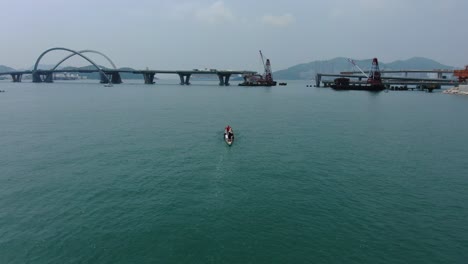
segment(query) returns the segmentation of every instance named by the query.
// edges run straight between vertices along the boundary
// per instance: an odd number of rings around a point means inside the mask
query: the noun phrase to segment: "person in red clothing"
[[[233,134],[230,126],[229,125],[225,127],[225,135],[226,135],[228,140],[232,140]]]

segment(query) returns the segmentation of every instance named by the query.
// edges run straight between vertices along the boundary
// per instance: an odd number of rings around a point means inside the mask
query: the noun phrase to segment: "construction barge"
[[[423,90],[430,92],[437,89],[441,89],[442,86],[455,86],[465,81],[468,76],[468,68],[464,70],[454,70],[454,77],[459,77],[459,80],[449,79],[440,77],[436,79],[430,78],[424,78],[392,76],[382,76],[382,72],[380,71],[377,58],[373,58],[372,67],[369,73],[367,74],[355,64],[354,60],[348,59],[349,62],[359,69],[359,75],[354,75],[355,72],[343,72],[339,74],[317,73],[315,79],[315,87],[320,87],[320,83],[323,83],[324,87],[330,87],[336,90],[359,90],[374,91],[376,92],[384,90],[406,91],[409,90]],[[338,77],[332,80],[322,80],[322,77],[333,77]]]
[[[382,81],[380,71],[378,64],[378,59],[374,58],[372,63],[372,67],[368,76],[363,71],[363,73],[367,78],[367,82],[350,82],[350,79],[345,77],[336,78],[330,86],[332,88],[336,90],[361,90],[378,92],[386,89]],[[350,61],[353,65],[357,66],[354,61]]]
[[[259,53],[264,67],[264,73],[263,75],[257,74],[247,74],[243,76],[244,80],[244,82],[239,84],[239,86],[262,86],[267,87],[276,86],[277,82],[273,80],[270,61],[269,59],[266,59],[266,63],[265,63],[263,55],[260,49]]]

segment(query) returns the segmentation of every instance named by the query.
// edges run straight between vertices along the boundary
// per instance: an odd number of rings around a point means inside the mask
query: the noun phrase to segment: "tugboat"
[[[239,86],[265,86],[269,87],[272,86],[276,86],[277,82],[273,80],[270,61],[269,59],[266,59],[266,63],[265,63],[263,55],[261,51],[261,49],[259,52],[261,57],[264,68],[265,71],[263,75],[257,74],[253,74],[245,75],[243,76],[244,80],[244,82],[239,84]]]
[[[381,75],[378,64],[378,59],[374,58],[372,63],[372,67],[369,75],[362,73],[367,77],[367,81],[364,83],[351,83],[349,78],[340,77],[335,79],[333,84],[330,85],[330,87],[336,90],[356,90],[377,91],[375,92],[385,90],[385,87],[382,82]],[[351,63],[356,66],[356,65],[351,59]],[[362,70],[358,67],[362,71]]]

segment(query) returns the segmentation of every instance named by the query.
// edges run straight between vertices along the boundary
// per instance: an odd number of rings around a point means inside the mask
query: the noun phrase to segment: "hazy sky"
[[[183,69],[204,68],[260,70],[259,49],[272,61],[273,70],[283,69],[296,64],[342,56],[357,59],[377,57],[382,61],[386,62],[418,56],[429,57],[447,65],[462,66],[468,63],[468,30],[466,26],[467,0],[293,0],[286,1],[270,0],[166,0],[81,0],[77,1],[55,0],[0,0],[0,15],[2,26],[0,32],[0,64],[18,68],[26,68],[33,64],[42,51],[52,47],[65,47],[76,50],[91,49],[101,51],[110,57],[118,67],[127,66],[139,69]],[[67,53],[57,52],[44,57],[41,63],[54,64]],[[77,57],[64,64],[75,66],[88,65]],[[100,56],[88,55],[99,64],[108,65]]]

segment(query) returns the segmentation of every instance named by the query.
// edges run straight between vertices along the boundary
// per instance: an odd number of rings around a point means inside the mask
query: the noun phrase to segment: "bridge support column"
[[[12,78],[13,82],[21,82],[22,76],[22,74],[10,74]]]
[[[53,83],[53,74],[51,71],[50,73],[46,73],[43,82],[49,83]]]
[[[122,82],[122,80],[119,72],[113,72],[111,75],[111,82],[114,84],[121,84]]]
[[[145,84],[153,84],[155,83],[154,80],[155,73],[143,73],[144,80]]]
[[[32,75],[32,82],[35,83],[39,83],[43,82],[41,77],[39,73],[37,72],[33,72]]]
[[[184,75],[179,74],[180,80],[180,85],[184,85],[185,81],[184,83]]]
[[[320,87],[321,79],[322,76],[320,74],[316,74],[316,79],[315,77],[316,85],[314,86],[319,87]]]
[[[37,71],[32,73],[32,79],[33,83],[43,83],[41,82],[52,83],[53,81],[53,72],[37,72]]]
[[[108,81],[112,79],[110,75],[108,73],[104,74],[103,73],[99,73],[100,75],[100,83],[105,84],[110,82]]]
[[[231,74],[218,74],[219,81],[220,81],[219,85],[222,86],[230,86],[229,81]]]
[[[180,80],[181,81],[180,84],[183,85],[190,85],[190,78],[191,74],[179,74]]]
[[[442,72],[438,72],[437,75],[438,80],[439,79],[443,79],[443,75]]]
[[[119,73],[120,72],[105,72],[105,75],[101,73],[100,74],[100,83],[107,84],[105,83],[109,83],[109,79],[112,84],[118,84],[122,83],[121,77]]]

